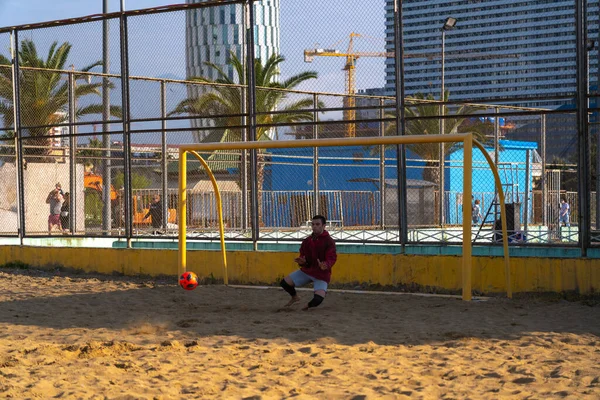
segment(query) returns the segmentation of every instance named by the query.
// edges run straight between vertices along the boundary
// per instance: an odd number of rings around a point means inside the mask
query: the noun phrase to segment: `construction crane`
[[[346,95],[343,102],[344,121],[354,121],[356,118],[356,101],[355,97],[356,89],[355,77],[356,59],[363,57],[376,57],[395,58],[395,52],[354,52],[354,38],[363,37],[363,35],[353,32],[349,36],[349,44],[346,52],[342,52],[334,48],[325,49],[317,48],[304,50],[304,61],[308,63],[312,62],[315,57],[343,57],[347,59],[343,69],[346,73],[345,84],[345,91]],[[519,54],[500,54],[496,55],[487,53],[468,53],[445,56],[449,59],[474,58],[490,59],[497,58],[518,58]],[[402,58],[414,58],[433,59],[440,58],[442,54],[434,53],[426,53],[420,54],[404,54]],[[347,123],[346,132],[346,137],[356,137],[356,128],[354,123]]]
[[[335,49],[308,49],[304,50],[304,62],[312,62],[315,56],[334,57],[343,57],[347,59],[343,70],[346,71],[345,90],[346,96],[345,95],[343,103],[344,111],[344,121],[354,121],[356,116],[356,109],[355,111],[356,100],[354,94],[356,93],[355,80],[355,72],[356,60],[361,57],[393,57],[395,53],[383,52],[353,52],[354,37],[362,37],[359,33],[350,33],[348,49],[345,53]],[[348,123],[346,129],[346,137],[356,137],[356,128],[354,123]]]

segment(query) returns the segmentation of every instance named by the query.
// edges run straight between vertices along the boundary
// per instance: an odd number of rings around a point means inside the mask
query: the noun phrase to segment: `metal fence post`
[[[541,126],[541,142],[540,147],[542,162],[542,166],[541,183],[542,191],[541,195],[542,197],[541,201],[542,207],[542,222],[543,226],[548,227],[547,206],[547,188],[546,165],[546,115],[542,114],[540,122]]]
[[[128,48],[128,38],[127,17],[124,12],[121,12],[120,19],[120,41],[121,63],[121,77],[122,99],[123,128],[124,180],[125,210],[125,232],[127,240],[127,247],[131,248],[131,241],[133,233],[133,216],[131,178],[131,155],[130,132],[130,118],[129,77]]]
[[[404,76],[403,49],[403,23],[402,0],[394,0],[394,27],[395,74],[396,108],[396,129],[398,135],[405,135],[405,103],[404,84],[403,80]],[[404,252],[408,236],[407,211],[406,174],[406,159],[404,145],[397,145],[398,196],[399,237],[403,253]]]
[[[75,233],[76,229],[76,197],[76,178],[77,178],[75,158],[76,142],[76,128],[75,124],[76,120],[75,87],[75,81],[73,72],[68,72],[68,95],[69,117],[69,168],[70,172],[69,189],[70,193],[69,202],[69,229],[71,234]],[[66,228],[62,226],[63,230]]]
[[[111,118],[110,107],[110,82],[108,77],[104,76],[102,87],[102,100],[103,110],[102,114],[103,124],[102,146],[104,150],[103,171],[102,169],[103,185],[102,197],[103,203],[103,211],[102,228],[105,235],[110,235],[112,228],[112,220],[111,187],[112,176],[111,169],[111,143],[110,136],[107,132],[111,131],[108,122]],[[103,56],[102,63],[102,74],[110,74],[109,47],[108,39],[109,35],[109,20],[103,19],[103,33],[102,52]],[[103,14],[108,13],[108,0],[103,0]]]
[[[595,196],[595,231],[600,231],[600,113],[597,109],[593,114],[595,117],[595,121],[596,134],[595,132],[596,140],[596,173]],[[596,95],[596,108],[600,107],[600,95]],[[600,75],[599,76],[597,82],[598,82],[597,91],[600,91]],[[599,58],[598,63],[598,69],[600,74],[600,60]],[[599,42],[599,55],[600,53],[600,40]],[[599,33],[600,31],[600,25],[599,27]]]
[[[386,190],[385,179],[385,152],[386,150],[385,145],[380,145],[380,153],[379,168],[380,172],[379,177],[380,185],[379,183],[380,197],[380,225],[382,230],[386,229],[385,228],[385,194]],[[385,117],[385,99],[379,99],[379,118],[381,119],[379,125],[379,136],[384,138],[385,134],[385,123],[383,120]]]
[[[242,228],[245,234],[247,232],[249,216],[248,203],[248,150],[245,149],[241,151],[240,176],[242,197],[241,195],[242,219]],[[247,123],[248,119],[246,113],[247,109],[247,101],[246,90],[242,85],[241,90],[241,103],[242,125],[243,127],[241,131],[242,135],[242,141],[247,143],[248,139]]]
[[[530,172],[531,166],[531,161],[530,163],[531,155],[531,150],[527,148],[526,153],[525,179],[525,188],[524,205],[524,209],[523,213],[524,217],[524,227],[523,229],[526,235],[527,234],[528,226],[529,214],[530,188],[530,184],[529,182],[531,174]]]
[[[162,224],[162,228],[166,231],[168,224],[169,213],[168,212],[169,207],[168,184],[167,166],[168,162],[167,133],[166,134],[167,124],[166,85],[166,80],[160,80],[161,92],[161,149],[162,153],[161,162],[162,184],[162,213],[163,217]]]
[[[576,60],[577,94],[576,98],[578,145],[579,203],[579,243],[582,257],[586,257],[590,241],[590,191],[591,186],[590,163],[590,141],[588,133],[589,128],[588,123],[588,94],[589,90],[588,79],[588,70],[586,40],[587,30],[587,4],[586,0],[576,0],[575,4],[576,8],[575,12],[576,20]]]
[[[444,228],[446,221],[445,215],[446,211],[445,202],[445,155],[446,147],[444,142],[440,142],[439,147],[439,206],[440,224],[442,231],[442,238],[443,236]],[[444,120],[446,104],[444,104],[445,100],[445,41],[446,29],[444,25],[441,31],[441,88],[440,101],[441,103],[439,108],[440,120],[439,126],[441,135],[445,134],[445,118]]]
[[[595,117],[596,137],[596,188],[595,186],[596,194],[596,199],[595,220],[596,224],[595,229],[596,231],[600,230],[600,111],[596,110],[594,113]],[[600,108],[600,11],[597,14],[597,31],[598,35],[597,40],[598,44],[597,48],[596,77],[596,94],[595,107],[596,109]],[[600,8],[600,1],[597,6]]]
[[[500,130],[499,117],[498,115],[500,111],[498,107],[494,108],[496,115],[494,121],[494,162],[497,168],[498,167],[499,161],[499,146]],[[494,201],[494,224],[499,217],[499,191],[501,188],[495,186]],[[469,201],[468,199],[465,201]]]
[[[315,147],[313,151],[313,179],[314,201],[314,215],[320,215],[319,173],[319,148]],[[318,124],[317,126],[318,118],[318,94],[314,93],[313,96],[313,104],[314,108],[313,115],[313,138],[318,140]],[[313,216],[307,216],[310,218]]]
[[[254,8],[254,0],[247,0],[246,6],[248,9],[246,14],[248,18],[246,27],[247,43],[247,55],[246,60],[248,81],[248,105],[249,125],[250,141],[257,141],[256,112],[256,90],[255,71],[254,64],[255,60],[254,47],[255,42],[253,28],[255,23]],[[259,205],[258,198],[259,194],[258,179],[258,158],[256,149],[251,149],[250,153],[251,159],[250,172],[251,170],[252,199],[251,203],[252,223],[252,238],[254,249],[257,250],[259,237]]]
[[[11,44],[12,56],[12,78],[13,100],[13,125],[15,141],[16,164],[17,176],[17,210],[19,223],[18,230],[20,245],[23,245],[23,239],[25,235],[25,212],[24,189],[24,175],[23,166],[24,162],[22,136],[20,117],[20,79],[19,54],[18,31],[14,29],[11,34],[12,38]]]
[[[249,220],[248,197],[248,165],[249,157],[248,150],[245,149],[241,151],[241,163],[240,168],[242,197],[241,201],[242,213],[242,227],[244,234],[247,233]],[[243,127],[241,131],[243,143],[248,141],[248,114],[247,116],[248,107],[247,84],[244,88],[243,84],[240,88],[241,92],[241,124]],[[248,30],[248,17],[246,4],[241,4],[242,18],[242,25],[241,51],[245,51],[247,47],[246,35]],[[242,56],[242,62],[244,77],[247,83],[247,60]]]

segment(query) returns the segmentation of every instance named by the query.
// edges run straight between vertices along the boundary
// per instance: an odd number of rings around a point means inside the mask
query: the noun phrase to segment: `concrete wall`
[[[418,285],[458,291],[461,287],[461,256],[432,256],[385,254],[338,254],[338,262],[334,267],[332,283],[339,284],[361,283],[387,285]],[[45,247],[37,247],[4,245],[0,247],[0,265],[10,262],[19,261],[35,266],[60,265],[67,267],[110,274],[115,271],[129,275],[142,274],[157,275],[162,274],[177,275],[177,250]],[[512,287],[514,293],[525,292],[549,292],[576,291],[583,294],[594,292],[600,288],[600,264],[598,259],[568,258],[550,258],[512,257],[511,262]],[[292,252],[246,251],[228,251],[229,281],[245,283],[274,283],[297,268],[292,260],[297,254]],[[473,257],[472,289],[484,293],[505,293],[503,257]],[[217,278],[223,278],[222,261],[220,251],[188,251],[188,270],[194,271],[201,277],[213,276]]]
[[[5,163],[0,166],[0,234],[17,234],[18,230],[17,197],[17,173],[15,164],[11,163]]]
[[[61,183],[64,192],[69,192],[70,172],[68,163],[29,163],[24,171],[25,205],[25,228],[27,234],[47,233],[47,224],[49,212],[49,206],[45,201],[48,194],[57,182]],[[17,178],[15,164],[5,163],[0,168],[0,209],[5,210],[0,215],[0,233],[17,235],[18,220],[17,211]],[[77,231],[83,231],[85,222],[84,207],[84,166],[77,163],[75,180],[76,186],[76,195],[71,198],[75,200],[77,217],[76,226]]]

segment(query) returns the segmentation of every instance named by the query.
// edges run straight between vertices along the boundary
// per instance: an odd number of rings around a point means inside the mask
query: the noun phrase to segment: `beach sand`
[[[509,300],[497,298],[467,303],[457,299],[400,295],[330,293],[320,308],[304,312],[298,304],[289,311],[277,311],[289,299],[285,291],[273,289],[244,289],[219,286],[202,286],[187,293],[172,282],[35,270],[0,269],[0,398],[155,399],[206,398],[340,398],[353,399],[408,398],[439,399],[551,398],[600,399],[600,307],[596,301],[575,302],[528,299]],[[304,303],[310,300],[312,293],[300,291]]]

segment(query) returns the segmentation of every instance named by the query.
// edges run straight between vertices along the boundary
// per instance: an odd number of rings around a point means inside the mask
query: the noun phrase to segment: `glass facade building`
[[[242,5],[238,4],[227,5],[188,10],[186,17],[186,73],[188,78],[201,76],[210,80],[218,79],[218,72],[205,64],[208,62],[214,64],[224,72],[233,82],[239,82],[233,67],[229,62],[232,53],[240,60],[244,61],[245,37],[245,17]],[[279,6],[280,0],[264,0],[254,4],[255,24],[253,28],[255,47],[255,58],[265,60],[274,54],[280,54],[280,25]],[[188,87],[188,95],[191,97],[200,95],[203,89]],[[205,120],[192,120],[192,126],[198,128],[211,123]],[[206,134],[198,132],[194,134],[199,141]],[[186,0],[188,4],[200,3],[205,0]]]
[[[242,6],[238,4],[231,4],[222,6],[191,10],[187,12],[186,31],[187,76],[203,76],[210,79],[216,78],[216,72],[211,68],[206,67],[205,62],[210,62],[219,66],[233,79],[234,75],[233,69],[227,63],[232,52],[241,60],[244,44],[244,15]],[[255,57],[265,60],[273,54],[279,54],[279,0],[265,0],[254,4],[255,25],[254,29]],[[187,0],[187,3],[199,3],[203,0]]]
[[[430,54],[431,58],[405,58],[405,90],[407,95],[431,93],[439,99],[441,87],[441,45],[442,27],[447,17],[455,17],[458,21],[455,28],[446,32],[445,51],[445,87],[450,93],[450,100],[477,100],[488,99],[497,100],[515,97],[548,96],[574,94],[576,87],[575,20],[575,2],[571,0],[549,0],[527,1],[499,0],[404,0],[403,4],[404,48],[406,54],[424,53]],[[394,30],[393,0],[386,0],[386,51],[393,51]],[[590,39],[598,40],[598,1],[590,0],[588,4],[588,35]],[[390,58],[386,60],[386,93],[391,94],[395,93],[394,59]],[[591,87],[598,82],[598,52],[597,47],[589,53]],[[493,58],[477,57],[475,53],[485,53]],[[529,102],[530,106],[543,105]],[[554,106],[562,104],[555,101]]]
[[[221,67],[233,80],[234,72],[228,62],[231,53],[242,59],[244,44],[244,15],[242,5],[236,4],[192,10],[187,12],[186,33],[187,76],[201,76],[211,79],[216,78],[216,72],[211,68],[206,67],[205,63],[209,62]],[[255,48],[255,57],[265,60],[273,54],[279,54],[280,41],[279,20],[279,0],[266,0],[260,2],[256,2],[254,6],[255,18],[254,34]],[[187,3],[199,3],[203,0],[187,0]]]

